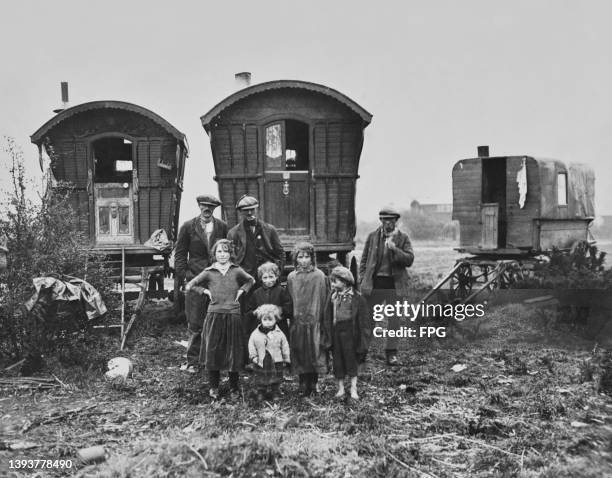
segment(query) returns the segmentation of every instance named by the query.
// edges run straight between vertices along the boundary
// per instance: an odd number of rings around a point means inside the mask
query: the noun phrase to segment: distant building
[[[448,203],[438,204],[422,204],[415,200],[411,202],[411,212],[426,215],[431,217],[442,222],[450,222],[452,219],[452,204]]]

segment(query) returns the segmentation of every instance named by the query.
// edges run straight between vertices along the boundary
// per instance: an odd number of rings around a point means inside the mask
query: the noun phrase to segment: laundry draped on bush
[[[95,288],[85,281],[74,277],[64,276],[62,279],[54,277],[41,277],[33,279],[33,283],[35,292],[23,306],[30,312],[38,300],[41,290],[46,290],[51,289],[51,297],[53,301],[81,301],[85,309],[88,319],[91,320],[101,316],[107,312],[107,309],[100,294]]]

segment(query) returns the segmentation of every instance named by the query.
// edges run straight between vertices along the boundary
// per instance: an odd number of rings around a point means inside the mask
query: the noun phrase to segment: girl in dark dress
[[[267,262],[258,267],[257,271],[259,279],[262,285],[248,296],[245,318],[248,335],[259,326],[259,321],[254,311],[260,306],[266,304],[273,304],[277,306],[281,309],[281,315],[277,321],[277,325],[287,338],[289,337],[289,321],[292,314],[292,302],[288,291],[279,284],[280,272],[279,268],[275,263]]]
[[[208,374],[211,398],[216,399],[219,395],[220,371],[225,370],[229,372],[231,398],[238,397],[239,373],[245,362],[245,335],[242,322],[240,298],[244,293],[248,292],[255,282],[253,278],[231,260],[233,253],[232,243],[226,239],[221,239],[214,244],[211,255],[217,260],[187,284],[186,291],[193,290],[208,297],[210,301],[203,327],[200,360]]]

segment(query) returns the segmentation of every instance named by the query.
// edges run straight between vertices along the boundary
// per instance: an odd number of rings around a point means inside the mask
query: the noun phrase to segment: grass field
[[[407,339],[402,342],[401,367],[389,368],[384,365],[381,340],[375,340],[360,385],[361,400],[355,404],[334,402],[335,385],[331,376],[322,377],[321,394],[309,399],[298,398],[296,381],[286,381],[282,388],[284,395],[278,402],[257,403],[249,392],[249,376],[242,377],[243,397],[233,402],[227,398],[211,403],[203,376],[180,373],[178,367],[184,349],[175,342],[186,338],[183,326],[171,323],[168,302],[151,302],[123,353],[118,351],[118,338],[101,335],[92,338],[87,370],[75,365],[51,363],[43,375],[53,372],[64,385],[48,392],[6,387],[1,391],[0,472],[12,476],[149,477],[161,476],[344,476],[348,477],[427,476],[445,477],[492,476],[603,476],[611,472],[612,402],[602,386],[604,352],[573,336],[547,329],[547,316],[513,304],[490,312],[482,323],[462,323],[448,329],[448,337],[441,339]],[[70,470],[21,471],[9,468],[9,460],[46,458],[76,460],[77,449],[101,444],[108,453],[103,464],[77,465]],[[105,360],[118,355],[128,356],[135,364],[134,376],[125,382],[107,382],[102,375]],[[463,371],[453,372],[454,365],[462,365]],[[24,445],[34,448],[10,451]]]
[[[489,309],[483,319],[445,324],[446,338],[402,339],[400,349],[401,367],[389,368],[384,364],[383,339],[375,339],[359,382],[360,401],[348,403],[334,401],[335,385],[332,375],[322,376],[320,393],[309,399],[298,397],[296,380],[285,381],[281,400],[259,403],[254,398],[247,373],[241,379],[243,394],[236,402],[228,399],[226,382],[222,383],[222,400],[211,402],[205,377],[178,371],[185,349],[178,343],[186,338],[185,326],[174,322],[170,303],[152,300],[135,328],[124,352],[119,351],[119,337],[100,334],[87,338],[87,349],[63,350],[59,361],[50,359],[40,375],[59,379],[50,391],[10,385],[7,372],[0,383],[0,476],[161,477],[198,476],[269,477],[274,476],[377,477],[612,477],[612,355],[594,340],[583,340],[576,331],[557,326],[553,309],[531,309],[515,304]],[[416,244],[413,273],[432,281],[452,267],[458,255],[450,245]],[[106,381],[103,375],[107,359],[125,355],[134,362],[134,375],[126,381]],[[73,469],[20,470],[9,467],[13,459],[73,460]],[[78,464],[77,450],[97,445],[105,447],[107,457],[99,464]]]

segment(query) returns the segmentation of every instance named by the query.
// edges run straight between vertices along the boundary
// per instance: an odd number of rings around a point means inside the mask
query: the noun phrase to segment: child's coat
[[[372,335],[372,319],[365,300],[358,292],[354,290],[340,298],[338,294],[329,296],[326,302],[325,313],[322,330],[322,346],[327,350],[333,350],[334,375],[338,378],[344,378],[345,375],[356,376],[360,358],[363,360],[368,350]],[[340,308],[344,311],[338,315],[334,324],[334,307]]]
[[[287,289],[293,302],[293,316],[290,329],[290,345],[294,372],[298,374],[323,373],[327,371],[326,357],[324,351],[321,347],[321,328],[325,303],[327,297],[329,293],[329,281],[322,271],[312,266],[304,270],[296,269],[289,274],[287,281]]]
[[[260,331],[258,326],[251,334],[248,344],[250,362],[254,362],[262,368],[264,360],[267,351],[270,355],[274,363],[290,363],[290,354],[289,345],[286,336],[276,324],[274,329],[266,334]]]

